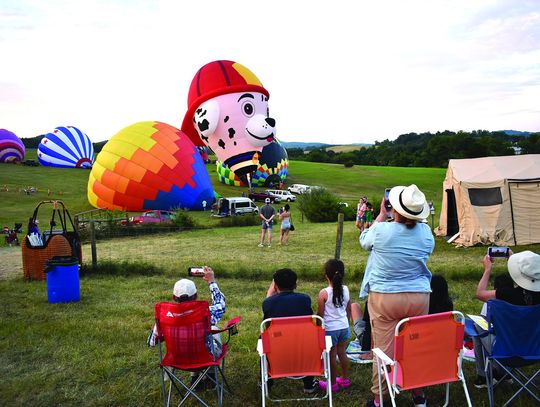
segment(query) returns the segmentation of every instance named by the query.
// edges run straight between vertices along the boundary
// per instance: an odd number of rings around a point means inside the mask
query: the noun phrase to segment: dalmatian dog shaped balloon
[[[200,68],[192,81],[188,96],[188,110],[184,118],[182,129],[197,146],[206,145],[214,151],[220,161],[224,163],[242,179],[244,180],[257,169],[260,154],[263,148],[274,140],[276,132],[274,119],[269,116],[268,100],[269,94],[257,77],[244,66],[232,61],[221,60],[209,63]]]

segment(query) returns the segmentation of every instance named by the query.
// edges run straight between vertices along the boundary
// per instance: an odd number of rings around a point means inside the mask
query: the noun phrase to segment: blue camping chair
[[[494,407],[494,398],[493,367],[498,366],[519,385],[519,390],[503,405],[506,406],[513,402],[516,397],[525,390],[540,404],[539,387],[535,382],[540,373],[540,369],[533,371],[531,376],[527,376],[521,368],[540,362],[540,305],[530,306],[516,306],[500,300],[492,299],[487,302],[487,318],[491,325],[490,331],[497,336],[491,335],[491,350],[486,349],[486,374],[490,407]]]

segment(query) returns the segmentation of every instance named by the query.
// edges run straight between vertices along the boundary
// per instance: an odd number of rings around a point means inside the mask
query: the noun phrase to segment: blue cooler
[[[79,301],[80,297],[79,264],[77,257],[56,256],[47,261],[46,274],[48,301],[50,303],[61,303]]]

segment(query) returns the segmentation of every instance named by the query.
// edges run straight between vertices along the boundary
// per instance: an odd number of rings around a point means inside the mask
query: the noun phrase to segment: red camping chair
[[[395,407],[395,396],[401,391],[446,383],[446,401],[444,406],[448,406],[449,398],[449,383],[457,381],[462,382],[467,402],[469,407],[471,403],[462,369],[462,361],[464,329],[464,315],[457,311],[420,316],[402,319],[395,328],[394,349],[394,359],[389,358],[380,348],[373,349],[378,368],[379,388],[379,394],[382,394],[382,375],[387,382],[392,404]]]
[[[224,361],[227,353],[230,336],[237,333],[237,325],[241,318],[237,317],[228,322],[226,328],[221,330],[212,330],[210,323],[210,313],[207,301],[189,301],[180,303],[161,302],[155,305],[155,316],[159,345],[161,380],[164,403],[165,407],[170,405],[174,386],[182,399],[178,405],[182,405],[191,395],[205,406],[209,406],[195,391],[196,387],[204,378],[215,384],[219,406],[222,406],[225,387],[231,392],[224,375]],[[185,384],[178,371],[200,372],[198,377],[193,383]],[[214,339],[213,335],[224,331],[228,332],[227,340],[222,345]],[[166,375],[170,381],[168,395],[165,387]],[[162,342],[166,344],[166,353],[163,357]]]
[[[316,315],[307,316],[274,318],[265,319],[261,324],[261,337],[258,341],[257,349],[259,353],[261,362],[261,375],[262,405],[265,406],[267,396],[271,401],[304,400],[313,400],[317,397],[285,399],[273,399],[268,396],[268,380],[288,377],[295,378],[309,376],[323,376],[330,382],[330,364],[329,355],[332,344],[331,337],[325,337],[324,323],[323,319]],[[328,398],[330,407],[332,405],[332,398],[331,387],[329,384],[325,396],[317,399]]]

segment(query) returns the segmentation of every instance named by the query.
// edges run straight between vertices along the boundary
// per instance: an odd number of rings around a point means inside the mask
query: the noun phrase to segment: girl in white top
[[[318,299],[318,315],[324,318],[326,334],[332,337],[332,345],[330,357],[332,392],[335,393],[341,388],[350,387],[350,380],[348,376],[348,359],[346,353],[346,349],[350,336],[349,321],[351,318],[351,309],[349,291],[347,286],[343,285],[344,273],[344,265],[342,261],[334,259],[329,259],[324,266],[325,276],[329,285],[320,291]],[[336,354],[339,359],[342,372],[342,376],[337,378],[337,371]],[[322,390],[326,390],[327,382],[323,381],[319,381],[319,385]]]

